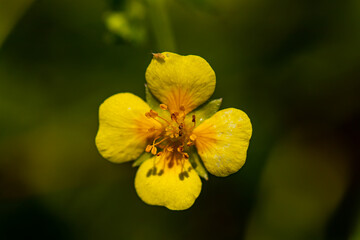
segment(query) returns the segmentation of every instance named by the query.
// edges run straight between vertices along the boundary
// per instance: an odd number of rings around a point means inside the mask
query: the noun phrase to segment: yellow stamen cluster
[[[152,144],[147,145],[145,151],[150,152],[154,155],[160,156],[161,155],[166,154],[166,160],[167,158],[169,169],[175,163],[179,163],[175,160],[178,159],[185,160],[189,158],[187,151],[189,146],[195,145],[196,136],[192,132],[195,127],[196,119],[194,114],[192,117],[192,121],[186,122],[186,113],[184,105],[180,107],[180,112],[170,112],[167,105],[163,104],[160,104],[160,108],[164,111],[169,111],[170,115],[170,119],[166,119],[153,110],[145,113],[145,117],[151,118],[157,121],[161,124],[161,128],[158,135],[153,139]],[[148,129],[149,132],[153,132],[158,129],[153,128]],[[182,167],[185,161],[181,161]]]

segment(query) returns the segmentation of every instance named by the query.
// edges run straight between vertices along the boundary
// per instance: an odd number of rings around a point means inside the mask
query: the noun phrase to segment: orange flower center
[[[146,117],[155,119],[157,121],[161,124],[161,129],[156,129],[153,127],[148,129],[149,132],[153,132],[157,131],[156,137],[153,139],[152,144],[147,145],[145,151],[150,152],[154,155],[160,156],[164,154],[164,159],[166,155],[167,167],[170,168],[175,164],[180,165],[178,164],[184,165],[184,161],[190,157],[186,152],[190,146],[194,145],[196,137],[192,132],[195,127],[196,119],[195,115],[192,115],[191,121],[186,119],[186,112],[183,106],[180,107],[180,112],[175,112],[171,113],[168,108],[165,104],[160,104],[161,109],[170,113],[170,117],[166,118],[159,116],[159,114],[153,110],[145,113]]]

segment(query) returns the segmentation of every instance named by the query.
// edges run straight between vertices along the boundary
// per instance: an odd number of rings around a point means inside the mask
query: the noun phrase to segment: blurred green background
[[[333,1],[287,0],[270,1],[260,0],[100,0],[94,1],[76,0],[0,0],[0,239],[243,239],[247,240],[270,239],[360,239],[360,187],[359,183],[360,135],[360,0]],[[134,187],[135,170],[130,163],[119,165],[108,162],[98,154],[94,141],[98,125],[98,106],[110,95],[120,92],[132,92],[144,98],[145,70],[151,59],[151,52],[173,51],[183,55],[192,54],[202,56],[210,63],[217,75],[217,85],[213,98],[224,98],[222,108],[235,107],[244,110],[252,121],[254,132],[251,140],[246,164],[239,172],[226,178],[211,177],[203,186],[200,196],[189,210],[178,212],[146,205],[137,196]]]

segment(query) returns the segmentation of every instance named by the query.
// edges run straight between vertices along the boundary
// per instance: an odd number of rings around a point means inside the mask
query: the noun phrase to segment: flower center
[[[186,118],[186,113],[184,105],[180,107],[180,112],[175,112],[171,113],[168,108],[165,104],[160,104],[160,108],[164,111],[168,111],[170,114],[166,114],[171,117],[165,118],[161,116],[155,111],[151,109],[150,111],[145,113],[145,117],[152,118],[157,121],[161,124],[161,129],[157,129],[154,127],[148,129],[149,133],[150,132],[158,131],[159,133],[153,140],[152,144],[147,145],[145,151],[150,152],[154,155],[161,156],[159,155],[165,154],[172,157],[167,157],[167,161],[171,161],[168,164],[169,168],[175,164],[173,163],[179,164],[177,160],[184,160],[189,158],[187,151],[190,146],[194,145],[196,137],[192,132],[195,127],[196,118],[193,114],[191,120]],[[180,161],[182,166],[184,161]]]

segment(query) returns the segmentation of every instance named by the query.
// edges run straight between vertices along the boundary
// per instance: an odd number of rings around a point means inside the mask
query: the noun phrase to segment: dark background
[[[269,239],[360,239],[359,151],[360,117],[360,0],[331,1],[287,0],[270,1],[262,0],[193,0],[86,1],[82,0],[0,0],[0,239],[7,239],[210,239],[244,239],[248,240]],[[148,206],[139,199],[134,188],[135,169],[129,163],[118,165],[110,163],[98,154],[94,141],[98,125],[98,106],[110,95],[120,92],[131,92],[144,98],[145,70],[151,59],[151,52],[172,51],[183,55],[192,54],[201,56],[210,63],[217,75],[217,85],[213,98],[224,97],[222,108],[235,107],[245,111],[253,123],[253,132],[246,164],[238,173],[225,178],[211,177],[203,186],[200,196],[189,210],[177,212],[161,207]]]

